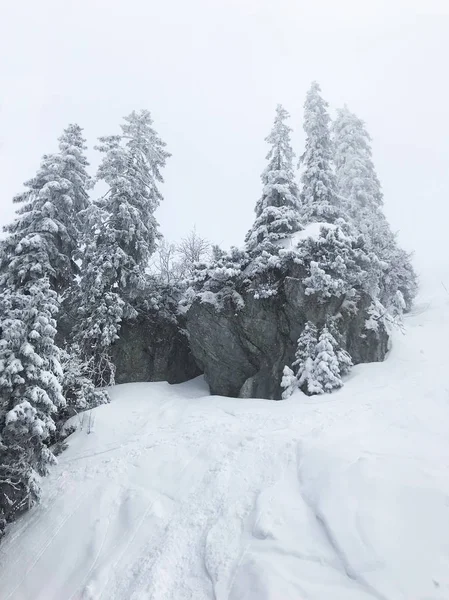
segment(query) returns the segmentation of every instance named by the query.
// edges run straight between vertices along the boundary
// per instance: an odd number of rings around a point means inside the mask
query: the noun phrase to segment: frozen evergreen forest
[[[0,459],[0,530],[41,499],[41,477],[48,474],[65,445],[65,422],[71,416],[109,402],[116,369],[112,355],[124,319],[133,320],[146,311],[159,315],[185,313],[195,301],[212,305],[217,311],[224,302],[231,301],[237,313],[245,303],[236,286],[236,280],[249,284],[252,297],[260,302],[277,294],[277,281],[286,264],[300,265],[305,293],[317,305],[333,298],[339,299],[339,312],[304,325],[292,364],[285,364],[282,382],[284,400],[298,390],[308,395],[328,393],[341,387],[354,362],[343,341],[346,316],[357,313],[361,293],[370,298],[364,329],[375,332],[401,328],[403,312],[410,311],[418,287],[410,256],[402,250],[384,215],[382,191],[372,159],[370,136],[362,120],[345,107],[338,110],[332,122],[318,83],[313,82],[305,98],[303,124],[307,142],[297,158],[291,142],[290,115],[283,106],[277,105],[272,128],[266,139],[268,151],[254,223],[240,248],[224,249],[211,245],[194,231],[177,245],[165,243],[159,231],[155,213],[162,200],[163,169],[171,156],[148,110],[135,111],[125,117],[117,132],[99,139],[96,148],[102,157],[96,174],[90,174],[82,128],[72,123],[61,133],[57,152],[44,155],[37,173],[25,184],[26,190],[12,199],[18,205],[16,219],[6,227],[0,250]],[[97,182],[104,185],[100,196],[93,191]],[[268,283],[259,277],[269,272]]]
[[[99,138],[94,147],[99,159],[95,174],[87,161],[87,141],[79,124],[69,124],[58,139],[56,151],[43,156],[38,169],[15,198],[16,220],[5,226],[0,249],[0,597],[9,600],[188,599],[324,599],[443,600],[449,597],[447,538],[447,402],[438,391],[444,388],[447,289],[427,287],[417,303],[418,283],[411,255],[403,250],[384,213],[382,188],[373,161],[370,135],[363,121],[348,108],[329,107],[316,81],[306,94],[303,113],[304,148],[295,148],[291,137],[294,121],[284,106],[278,104],[265,139],[267,151],[253,223],[239,247],[225,248],[210,242],[194,228],[176,244],[162,237],[156,212],[163,200],[164,169],[172,156],[148,110],[132,111],[111,135]],[[140,379],[122,368],[124,360],[145,362],[154,345],[167,361],[141,383],[115,384]],[[147,338],[145,352],[133,344],[139,328]],[[149,382],[170,379],[185,382],[175,385]]]
[[[445,0],[275,0],[107,0],[25,0],[2,3],[0,26],[0,530],[0,600],[449,600],[449,388],[447,374],[449,327],[449,129],[448,108],[449,3]]]

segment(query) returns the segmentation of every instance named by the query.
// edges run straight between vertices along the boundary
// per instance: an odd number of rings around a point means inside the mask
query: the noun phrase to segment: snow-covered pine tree
[[[333,124],[334,157],[337,187],[345,207],[345,216],[349,216],[360,231],[364,232],[366,228],[370,227],[383,203],[383,197],[379,180],[376,173],[372,159],[371,139],[366,129],[363,121],[345,107],[337,111],[337,117]]]
[[[55,428],[53,417],[57,410],[66,404],[61,389],[62,372],[59,360],[59,350],[54,341],[56,330],[55,316],[58,310],[57,294],[51,290],[48,278],[44,277],[30,280],[16,289],[3,287],[0,297],[1,330],[0,350],[0,508],[9,519],[38,499],[40,489],[37,475],[47,474],[49,465],[55,461],[45,442]]]
[[[330,333],[335,341],[336,354],[341,375],[347,374],[351,369],[353,365],[352,359],[350,355],[342,346],[344,338],[339,330],[338,325],[339,321],[341,317],[341,313],[338,315],[327,319],[326,325]]]
[[[330,297],[350,298],[361,289],[372,295],[378,294],[379,261],[373,253],[368,253],[362,236],[354,237],[346,227],[322,226],[320,235],[317,239],[307,238],[298,248],[295,259],[306,267],[307,276],[303,279],[306,295],[314,294],[321,303],[326,302]]]
[[[129,306],[121,296],[118,284],[115,280],[115,267],[113,258],[107,256],[106,249],[93,238],[85,247],[83,262],[83,270],[80,282],[78,312],[74,330],[74,340],[80,351],[80,359],[86,365],[87,373],[96,386],[102,387],[114,385],[115,369],[110,356],[110,347],[118,338],[118,334],[123,317],[127,314],[133,315]]]
[[[87,171],[89,164],[85,155],[86,146],[82,128],[76,124],[70,124],[64,131],[62,135],[59,139],[59,158],[61,165],[62,177],[69,182],[70,186],[68,194],[66,216],[68,229],[76,255],[78,250],[82,233],[84,226],[82,219],[83,211],[89,206],[90,202],[88,191],[93,185],[93,181]]]
[[[304,106],[304,130],[306,134],[306,148],[300,159],[300,165],[303,169],[301,177],[302,186],[300,197],[303,223],[318,222],[334,223],[341,215],[340,206],[332,163],[333,155],[329,124],[330,120],[327,110],[328,105],[320,95],[321,90],[318,82],[313,82],[308,92]]]
[[[225,251],[217,244],[213,244],[211,250],[212,258],[214,261],[218,261],[225,255]]]
[[[286,122],[289,117],[288,113],[282,106],[277,105],[273,129],[266,140],[271,146],[267,156],[268,164],[261,176],[263,184],[263,194],[255,206],[256,219],[245,239],[247,251],[253,254],[259,254],[265,249],[269,249],[271,242],[286,237],[302,228],[300,223],[298,190],[295,180],[293,167],[294,153],[291,146],[290,137],[291,129]]]
[[[286,399],[290,397],[298,388],[298,380],[294,372],[291,368],[286,365],[283,370],[283,376],[280,384],[283,391],[282,395],[282,399]]]
[[[337,354],[339,350],[338,343],[330,332],[327,326],[324,326],[320,335],[316,347],[316,355],[313,361],[312,374],[313,380],[317,385],[314,393],[319,393],[330,392],[335,389],[342,387],[343,383],[341,379],[341,375],[339,358]],[[346,363],[343,361],[343,367],[346,367]]]
[[[392,231],[382,210],[383,196],[380,183],[376,173],[372,159],[371,139],[366,129],[364,122],[345,107],[339,110],[333,128],[335,155],[336,178],[339,194],[352,223],[363,236],[368,250],[375,253],[383,267],[380,279],[380,298],[383,305],[397,315],[401,312],[401,304],[405,310],[409,310],[417,289],[417,279],[411,263],[411,256],[402,250],[398,245],[396,237]],[[404,300],[402,304],[398,291]]]
[[[90,181],[86,171],[87,162],[84,156],[84,142],[81,128],[70,124],[59,140],[59,152],[44,156],[36,176],[25,184],[28,189],[14,198],[14,202],[21,203],[16,220],[4,229],[8,235],[3,241],[0,256],[0,303],[1,307],[0,344],[0,465],[0,507],[8,519],[27,505],[35,501],[39,493],[38,474],[45,474],[54,458],[46,443],[55,426],[53,416],[65,403],[61,390],[62,369],[59,360],[59,350],[54,342],[56,331],[55,319],[60,303],[60,295],[70,287],[77,269],[75,257],[79,240],[79,214],[88,202],[87,190]]]
[[[295,360],[293,363],[293,367],[297,367],[298,374],[300,375],[302,367],[308,358],[312,357],[313,358],[315,354],[315,349],[317,342],[317,328],[312,322],[308,321],[305,325],[304,329],[299,338],[297,344],[297,348],[295,356]]]
[[[122,135],[100,138],[100,144],[97,148],[104,156],[98,170],[97,179],[106,183],[109,188],[108,193],[97,201],[97,206],[106,213],[107,221],[103,223],[99,241],[109,247],[109,254],[113,259],[117,282],[122,290],[132,294],[133,288],[138,288],[156,246],[156,241],[160,236],[154,213],[163,197],[158,187],[158,182],[163,182],[161,171],[170,155],[165,149],[166,144],[161,140],[152,126],[153,121],[148,110],[134,111],[128,116],[124,118],[125,124],[121,125]]]
[[[299,388],[307,394],[321,393],[321,387],[314,377],[313,369],[314,361],[316,354],[316,348],[318,341],[318,335],[316,326],[310,321],[306,323],[303,331],[298,339],[295,359],[292,365],[292,369],[286,366],[284,370],[284,375],[280,386],[284,388],[282,396],[284,399],[290,396],[295,390]]]
[[[299,337],[294,361],[291,369],[285,366],[281,385],[284,389],[282,397],[287,398],[298,388],[308,395],[327,393],[342,386],[341,376],[347,373],[353,364],[350,356],[340,345],[330,331],[328,325],[324,326],[319,337],[317,328],[312,322],[307,322],[303,331]]]
[[[337,117],[333,125],[333,137],[334,141],[336,177],[338,192],[342,200],[345,214],[360,233],[364,236],[368,248],[376,253],[382,261],[396,243],[394,235],[382,211],[383,201],[383,196],[380,183],[376,173],[372,158],[371,139],[365,127],[365,123],[354,114],[346,107],[337,111]]]
[[[395,239],[394,242],[387,248],[382,257],[385,265],[383,276],[381,280],[380,299],[383,305],[394,315],[398,316],[404,311],[410,311],[414,299],[418,290],[418,278],[413,268],[411,259],[411,255],[398,246]]]
[[[308,394],[312,394],[321,393],[321,387],[314,375],[313,366],[317,351],[318,335],[316,326],[312,322],[307,322],[303,331],[299,338],[294,362],[292,366],[296,369],[297,373],[298,387]]]
[[[5,277],[4,284],[15,288],[24,282],[41,277],[48,277],[52,288],[57,291],[62,291],[71,285],[77,268],[74,258],[79,244],[80,230],[79,213],[87,206],[88,200],[87,190],[91,182],[86,170],[88,164],[84,154],[85,147],[81,128],[77,125],[69,125],[59,139],[59,152],[44,156],[36,176],[25,184],[28,189],[12,200],[23,205],[17,210],[18,216],[12,224],[5,227],[5,231],[9,234],[3,243],[4,247],[3,258],[0,268]]]
[[[122,317],[134,315],[132,300],[145,284],[145,272],[159,236],[154,212],[162,199],[158,184],[163,181],[161,171],[170,155],[165,149],[165,144],[152,127],[153,122],[149,111],[144,110],[130,113],[121,127],[123,134],[100,138],[99,151],[104,155],[96,177],[108,185],[108,192],[88,208],[85,215],[87,223],[80,288],[79,315],[75,338],[84,359],[89,363],[95,383],[101,385],[111,384],[114,380],[114,370],[109,354],[109,347],[117,338]]]
[[[62,392],[66,401],[66,408],[63,412],[62,418],[65,419],[80,411],[100,405],[108,402],[108,396],[105,390],[95,388],[89,370],[89,364],[83,362],[79,348],[75,345],[71,345],[70,352],[66,349],[62,350],[60,360],[63,372],[62,387]]]

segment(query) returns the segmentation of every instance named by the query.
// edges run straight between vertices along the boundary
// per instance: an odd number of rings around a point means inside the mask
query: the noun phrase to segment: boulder
[[[206,376],[212,394],[227,396],[254,397],[280,400],[282,392],[280,385],[284,365],[290,366],[294,360],[297,342],[306,322],[310,321],[320,327],[331,317],[336,317],[342,345],[350,354],[355,364],[363,362],[382,361],[387,353],[389,338],[384,326],[379,323],[378,332],[365,328],[371,298],[364,292],[360,291],[356,300],[346,307],[344,298],[334,297],[323,302],[313,295],[306,295],[302,281],[305,274],[294,264],[290,271],[277,282],[277,294],[259,298],[254,293],[254,286],[242,286],[237,293],[244,302],[235,303],[230,294],[220,305],[197,296],[187,313],[187,327],[191,350],[197,363]]]

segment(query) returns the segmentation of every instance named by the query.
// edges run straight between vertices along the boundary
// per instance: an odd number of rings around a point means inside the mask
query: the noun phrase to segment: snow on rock
[[[73,419],[79,428],[69,439],[69,446],[44,484],[44,501],[10,527],[0,547],[1,600],[330,600],[447,600],[449,594],[449,400],[446,342],[449,335],[449,299],[442,288],[442,295],[422,300],[406,321],[406,335],[397,334],[387,361],[354,367],[345,388],[329,396],[307,397],[298,392],[283,402],[210,397],[202,378],[176,386],[160,383],[128,384],[112,389],[112,402]]]

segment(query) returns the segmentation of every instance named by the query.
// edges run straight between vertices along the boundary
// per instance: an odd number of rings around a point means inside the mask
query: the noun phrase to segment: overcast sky
[[[416,262],[420,270],[436,255],[448,261],[449,183],[449,1],[379,0],[113,0],[1,0],[0,43],[0,223],[10,221],[15,211],[10,199],[35,172],[43,153],[55,151],[61,130],[72,121],[85,128],[92,170],[99,160],[92,148],[98,136],[116,133],[122,117],[134,109],[149,108],[156,127],[173,155],[165,169],[164,202],[157,214],[163,234],[175,241],[195,225],[200,233],[225,246],[240,244],[253,219],[253,209],[261,191],[260,177],[267,149],[264,139],[270,130],[276,104],[282,102],[290,113],[296,154],[303,150],[302,114],[305,95],[312,80],[317,79],[332,111],[345,103],[365,121],[373,138],[374,158],[384,191],[386,213],[407,249],[416,250]]]

